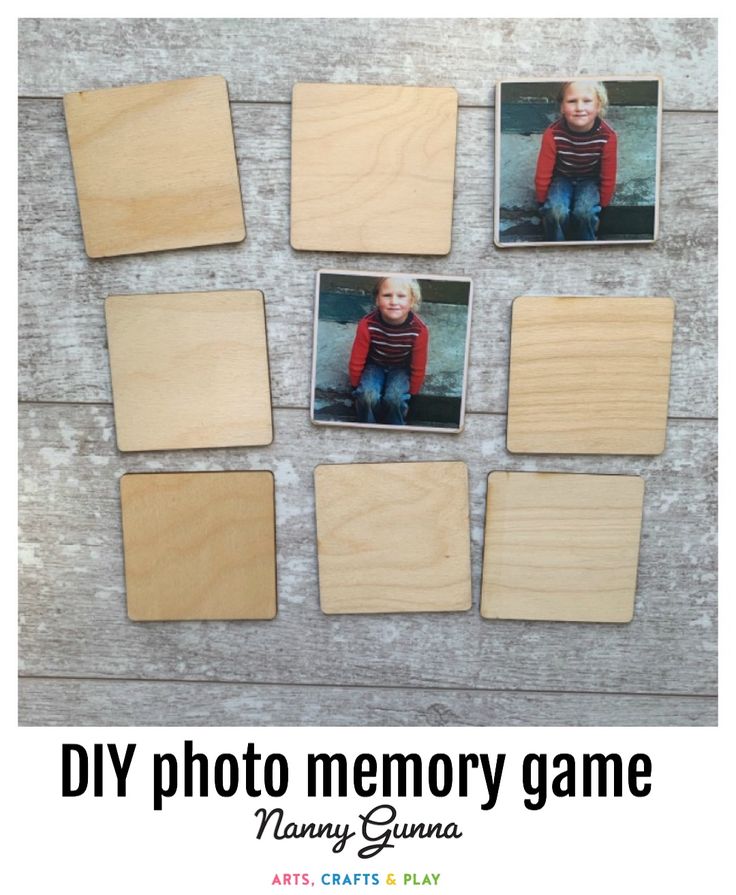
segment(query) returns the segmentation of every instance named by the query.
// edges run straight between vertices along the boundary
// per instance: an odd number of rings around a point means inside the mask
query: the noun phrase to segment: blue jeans
[[[409,371],[404,368],[383,367],[368,362],[363,371],[359,384],[354,393],[357,415],[360,422],[367,423],[382,422],[393,425],[405,425],[410,399],[409,389],[410,383]]]
[[[539,207],[548,241],[580,240],[585,241],[596,240],[601,209],[600,202],[599,180],[594,177],[586,177],[570,178],[559,174],[555,174],[550,185],[546,201]]]

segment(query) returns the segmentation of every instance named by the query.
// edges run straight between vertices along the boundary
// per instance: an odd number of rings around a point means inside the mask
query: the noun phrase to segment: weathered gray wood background
[[[717,721],[716,492],[716,24],[706,20],[585,20],[521,21],[205,21],[25,20],[20,23],[20,548],[19,719],[21,724],[380,725],[590,724],[595,725],[713,725]],[[455,85],[460,97],[453,249],[448,258],[402,258],[402,269],[473,276],[475,293],[466,431],[461,436],[315,428],[308,421],[314,273],[319,267],[381,269],[398,262],[382,257],[293,252],[289,246],[290,90],[296,80]],[[661,74],[665,92],[660,241],[652,246],[497,250],[492,246],[493,86],[498,77],[557,76],[569,73]],[[84,253],[61,101],[68,91],[215,73],[223,74],[229,84],[248,235],[241,245],[92,261]],[[672,295],[678,302],[667,450],[661,457],[522,457],[505,453],[505,398],[511,300],[522,293]],[[266,292],[275,425],[275,442],[267,448],[120,455],[115,446],[103,309],[107,294],[257,287]],[[318,608],[312,471],[317,462],[459,458],[470,464],[475,607],[466,614],[327,617]],[[635,619],[625,626],[484,621],[477,613],[486,476],[494,468],[642,473],[647,483]],[[124,471],[272,468],[276,476],[279,613],[274,623],[131,623],[125,609],[118,480]]]

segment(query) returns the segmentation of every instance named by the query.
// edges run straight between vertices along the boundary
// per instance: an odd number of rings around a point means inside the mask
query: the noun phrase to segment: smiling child
[[[607,109],[608,97],[604,85],[600,82],[580,80],[563,83],[558,96],[561,117],[544,131],[537,163],[535,185],[546,237],[551,241],[575,240],[588,241],[596,239],[601,209],[611,202],[616,186],[617,134],[603,119]]]
[[[410,399],[419,392],[424,381],[428,354],[429,330],[416,312],[421,302],[421,293],[418,281],[399,276],[379,278],[373,290],[375,308],[359,321],[349,363],[349,375],[354,394],[357,415],[360,422],[405,425]]]

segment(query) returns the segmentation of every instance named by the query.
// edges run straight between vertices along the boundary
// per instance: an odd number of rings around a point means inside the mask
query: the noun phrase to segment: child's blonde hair
[[[407,283],[411,296],[411,310],[418,310],[421,304],[421,289],[417,280],[412,279],[400,276],[388,275],[379,279],[376,283],[373,289],[373,295],[374,303],[377,301],[381,288],[386,281],[392,279]]]
[[[583,77],[563,83],[558,93],[557,100],[559,106],[564,100],[566,90],[572,85],[576,83],[582,83],[591,84],[598,100],[601,116],[604,117],[608,109],[609,100],[606,88],[602,82],[588,80]]]

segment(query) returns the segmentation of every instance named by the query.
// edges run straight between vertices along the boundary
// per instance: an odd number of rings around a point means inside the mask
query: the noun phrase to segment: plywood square
[[[665,446],[674,314],[674,304],[671,298],[589,297],[524,297],[513,302],[509,385],[507,445],[510,452],[600,454],[659,454]]]
[[[269,444],[273,438],[264,303],[263,294],[257,291],[120,296],[110,296],[105,303],[118,448],[123,451],[221,447]]]
[[[126,87],[79,92],[65,96],[64,105],[86,251],[92,258],[168,249],[243,241],[245,229],[226,80],[218,75]]]
[[[271,619],[276,613],[274,482],[271,472],[210,472],[196,473],[127,474],[120,479],[128,613],[132,620],[247,619]]]
[[[470,546],[467,466],[460,462],[430,462],[335,465],[325,465],[315,468],[315,485],[321,610],[327,613],[413,612],[467,610],[471,604]]]
[[[636,476],[509,472],[493,472],[488,479],[481,613],[486,618],[524,619],[599,622],[629,622],[633,616],[644,491],[644,480]]]
[[[291,245],[297,249],[329,251],[442,255],[450,252],[451,240],[458,93],[453,88],[319,84],[300,83],[292,89]]]

